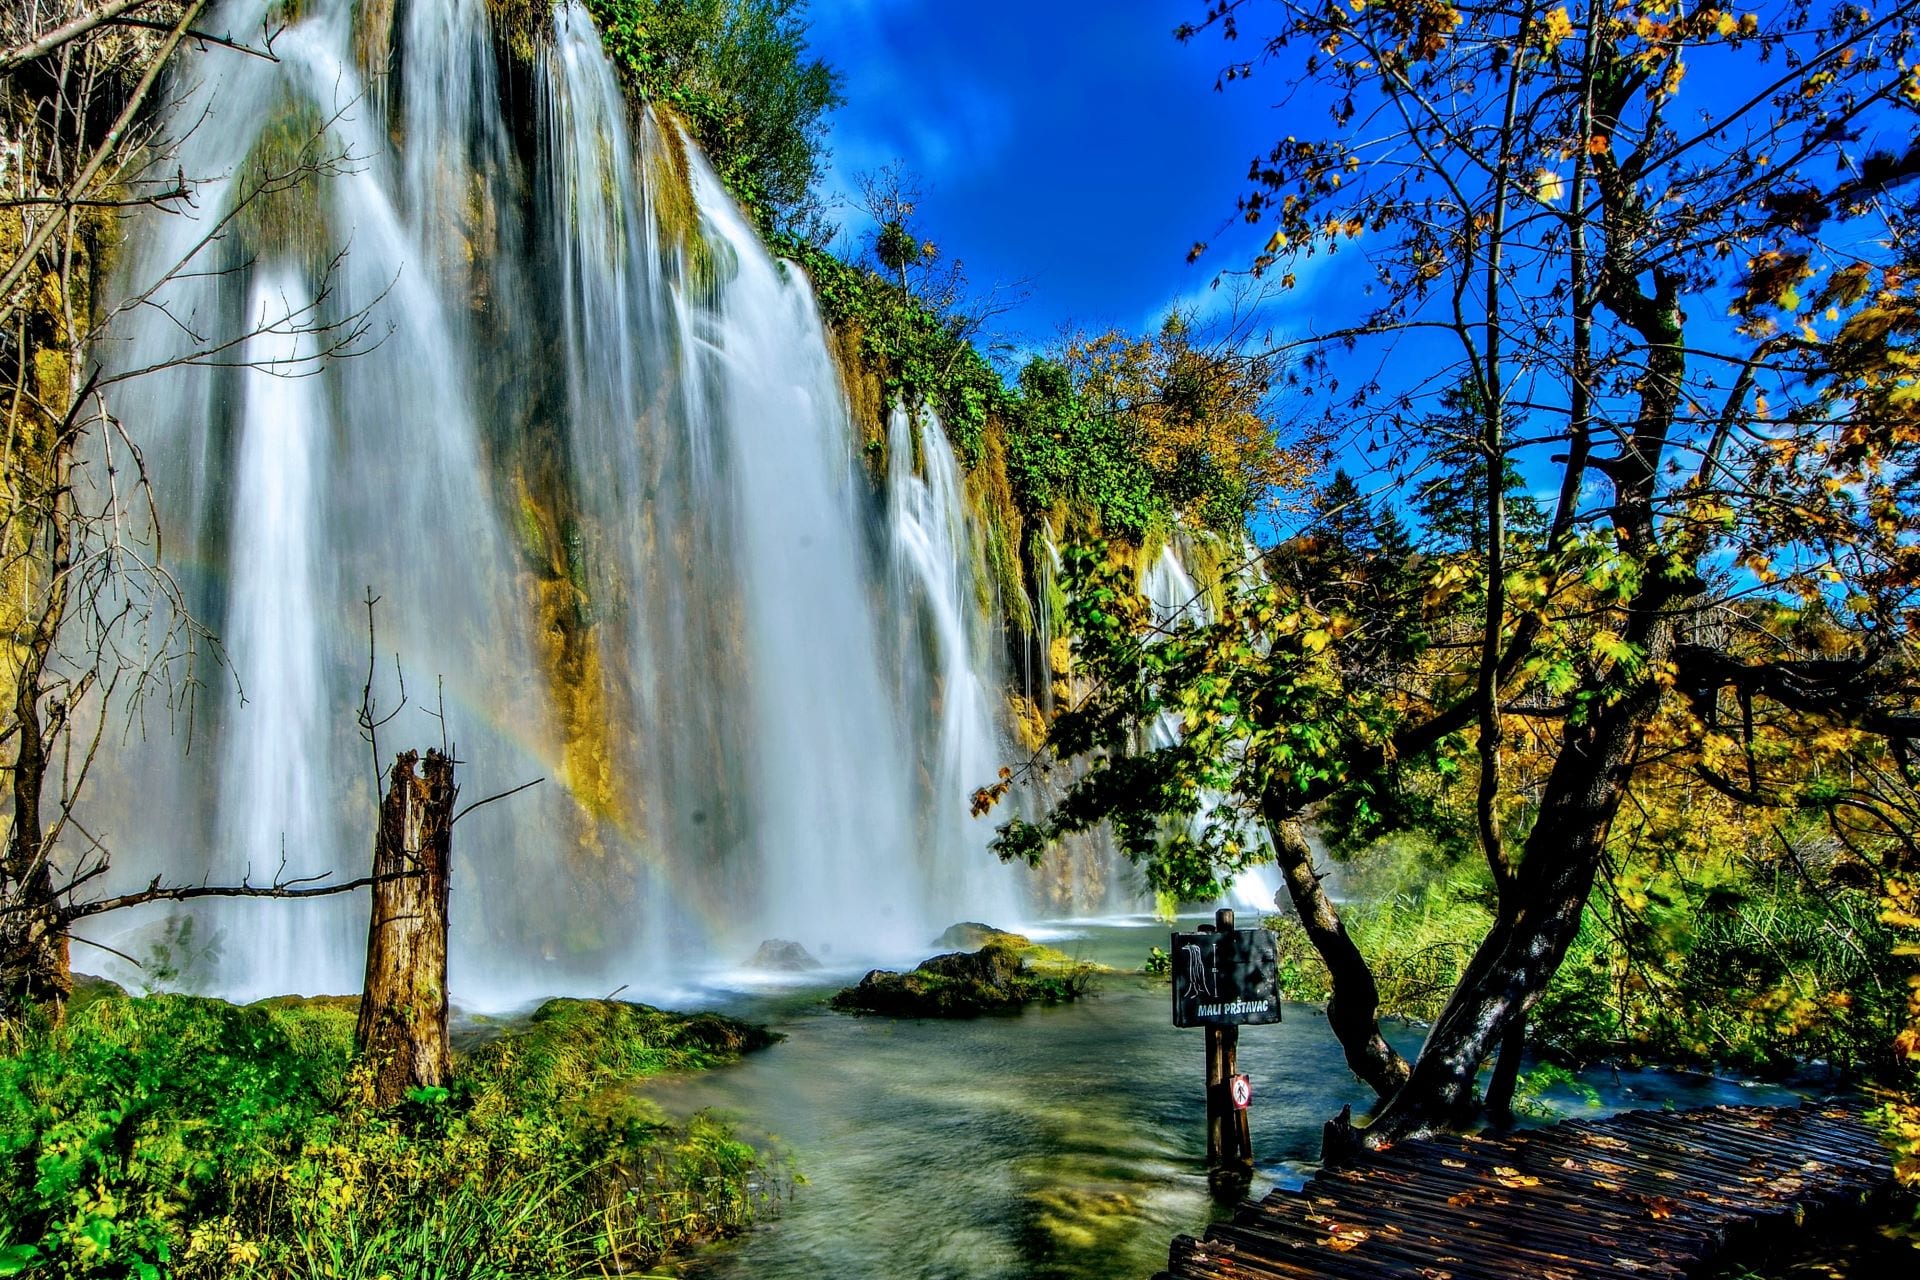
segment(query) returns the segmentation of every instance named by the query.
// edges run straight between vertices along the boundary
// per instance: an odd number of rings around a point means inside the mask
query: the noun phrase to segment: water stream
[[[734,1118],[748,1137],[775,1138],[805,1179],[779,1215],[741,1241],[713,1249],[682,1270],[705,1280],[810,1280],[818,1276],[977,1280],[1145,1277],[1164,1267],[1172,1235],[1201,1230],[1216,1211],[1205,1178],[1202,1034],[1171,1027],[1168,986],[1136,974],[1107,977],[1094,999],[1005,1018],[947,1021],[869,1019],[828,1011],[821,987],[732,987],[709,988],[702,1002],[768,1021],[788,1038],[736,1067],[652,1084],[647,1092],[676,1114],[710,1106]],[[1295,1186],[1317,1159],[1322,1123],[1350,1102],[1363,1111],[1368,1096],[1349,1074],[1321,1013],[1312,1006],[1288,1005],[1283,1023],[1242,1031],[1239,1063],[1256,1085],[1250,1128],[1258,1161],[1256,1195],[1279,1181]],[[1601,1072],[1588,1077],[1602,1098],[1597,1107],[1562,1089],[1542,1100],[1552,1115],[1604,1115],[1622,1107],[1796,1101],[1788,1090],[1703,1076]],[[1166,926],[1134,918],[1056,926],[1050,944],[1088,960],[1137,970],[1150,946],[1167,944]],[[1388,1027],[1404,1051],[1418,1048],[1419,1028]]]

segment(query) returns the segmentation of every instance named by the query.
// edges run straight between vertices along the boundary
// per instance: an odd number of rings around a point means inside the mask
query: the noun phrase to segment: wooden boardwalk
[[[1316,1175],[1299,1191],[1277,1190],[1206,1230],[1205,1238],[1177,1237],[1162,1280],[1387,1280],[1578,1280],[1692,1276],[1746,1232],[1858,1200],[1891,1184],[1891,1157],[1856,1106],[1811,1104],[1796,1108],[1722,1107],[1683,1112],[1633,1112],[1598,1121],[1574,1121],[1505,1137],[1456,1136],[1409,1142]]]

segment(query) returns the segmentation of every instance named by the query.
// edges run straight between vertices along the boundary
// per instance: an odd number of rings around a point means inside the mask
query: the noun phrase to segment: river
[[[782,1211],[742,1240],[710,1249],[677,1272],[701,1280],[897,1277],[903,1280],[985,1280],[1149,1276],[1165,1265],[1171,1236],[1201,1229],[1216,1212],[1203,1169],[1202,1032],[1172,1028],[1168,987],[1136,973],[1104,978],[1094,998],[1014,1016],[953,1021],[878,1019],[833,1012],[822,1001],[843,974],[780,987],[736,974],[707,988],[703,1004],[774,1026],[787,1039],[733,1068],[655,1082],[648,1092],[672,1113],[712,1107],[791,1158],[802,1178]],[[1258,1162],[1255,1195],[1280,1181],[1298,1183],[1317,1157],[1322,1123],[1347,1103],[1366,1103],[1316,1007],[1289,1004],[1283,1023],[1243,1030],[1239,1062],[1256,1086],[1250,1127]],[[1588,1080],[1602,1097],[1597,1107],[1568,1094],[1543,1100],[1558,1113],[1602,1115],[1621,1106],[1798,1100],[1787,1090],[1703,1076],[1605,1072]],[[1167,945],[1167,926],[1143,919],[1060,925],[1038,935],[1070,955],[1136,970],[1152,945]],[[1390,1031],[1406,1052],[1418,1048],[1419,1030]]]

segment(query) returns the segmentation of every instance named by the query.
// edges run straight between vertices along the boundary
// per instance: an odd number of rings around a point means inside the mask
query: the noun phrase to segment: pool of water
[[[702,1003],[770,1024],[787,1039],[733,1068],[652,1083],[648,1092],[672,1113],[711,1107],[731,1117],[749,1138],[777,1145],[802,1176],[782,1211],[748,1236],[695,1257],[679,1273],[714,1280],[892,1277],[919,1280],[1148,1276],[1165,1265],[1171,1236],[1202,1229],[1217,1212],[1204,1171],[1203,1032],[1172,1028],[1168,986],[1134,973],[1104,979],[1095,998],[1013,1016],[956,1021],[877,1019],[832,1012],[823,1004],[831,986],[721,984]],[[1243,1029],[1239,1061],[1256,1085],[1250,1126],[1257,1159],[1256,1193],[1311,1172],[1324,1122],[1349,1102],[1361,1113],[1371,1097],[1350,1075],[1321,1013],[1311,1006],[1289,1005],[1281,1024]],[[1571,1095],[1547,1100],[1555,1109],[1599,1115],[1622,1106],[1792,1100],[1793,1094],[1710,1077],[1610,1073],[1591,1078],[1603,1101],[1597,1109]],[[1050,944],[1091,961],[1138,969],[1152,945],[1167,945],[1167,926],[1142,920],[1063,925],[1047,931]],[[1389,1032],[1410,1053],[1419,1045],[1417,1028]]]

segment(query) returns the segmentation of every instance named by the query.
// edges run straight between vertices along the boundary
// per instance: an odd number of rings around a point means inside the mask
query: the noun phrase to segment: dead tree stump
[[[453,759],[430,749],[418,773],[419,754],[407,751],[397,757],[381,807],[374,849],[372,898],[365,979],[356,1030],[356,1048],[373,1070],[373,1099],[376,1105],[393,1105],[413,1088],[443,1085],[449,1074],[447,969],[448,951],[449,860],[455,787]]]

